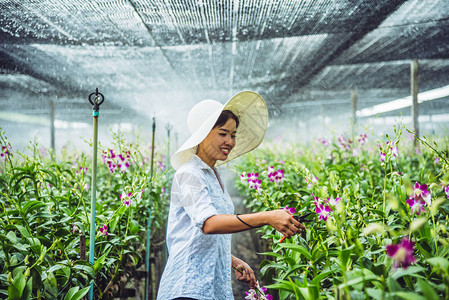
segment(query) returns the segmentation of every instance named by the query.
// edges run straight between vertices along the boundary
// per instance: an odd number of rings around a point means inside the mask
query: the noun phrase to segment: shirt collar
[[[198,157],[200,156],[194,155],[192,159],[193,163],[202,169],[207,169],[212,170],[212,168],[200,158]]]

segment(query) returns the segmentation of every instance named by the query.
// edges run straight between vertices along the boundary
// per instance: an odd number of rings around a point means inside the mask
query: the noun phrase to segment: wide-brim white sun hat
[[[218,160],[216,166],[226,163],[258,147],[264,138],[268,122],[268,112],[266,104],[264,100],[258,93],[251,91],[243,91],[233,96],[230,100],[223,104],[215,100],[204,100],[195,105],[190,111],[187,120],[187,124],[191,135],[177,151],[172,155],[170,160],[172,167],[176,170],[183,164],[190,160],[196,153],[197,146],[205,139],[215,124],[223,110],[231,110],[239,119],[239,125],[237,129],[236,140],[236,144],[229,154],[226,160],[222,161]]]

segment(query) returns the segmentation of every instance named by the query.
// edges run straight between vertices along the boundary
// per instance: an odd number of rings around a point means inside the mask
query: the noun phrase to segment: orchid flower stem
[[[439,255],[439,253],[437,243],[437,234],[435,220],[433,212],[432,214],[431,212],[433,225],[434,232],[434,236],[435,250],[438,257]]]
[[[264,295],[264,294],[260,289],[259,285],[256,286],[256,291],[258,295]],[[240,273],[243,274],[243,270],[240,269],[233,265],[231,266]]]
[[[449,164],[449,163],[446,158],[445,155],[444,155],[437,150],[433,147],[425,140],[421,138],[415,133],[414,135],[416,139],[418,139],[422,143],[426,145],[431,149],[438,154],[439,157],[443,159],[446,163],[447,164]]]
[[[383,223],[385,226],[385,221],[386,203],[386,192],[387,174],[387,164],[385,163],[384,181],[383,192]]]

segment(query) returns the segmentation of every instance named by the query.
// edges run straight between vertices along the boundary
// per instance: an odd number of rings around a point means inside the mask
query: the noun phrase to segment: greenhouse
[[[449,0],[0,0],[0,299],[161,299],[267,299],[449,299]]]

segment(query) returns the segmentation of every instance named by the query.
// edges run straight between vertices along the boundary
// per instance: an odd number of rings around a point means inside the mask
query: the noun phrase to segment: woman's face
[[[230,118],[223,126],[219,126],[212,129],[206,138],[200,143],[197,155],[212,168],[213,168],[217,160],[226,160],[230,152],[234,147],[236,142],[235,138],[236,130],[236,123],[234,119]]]

